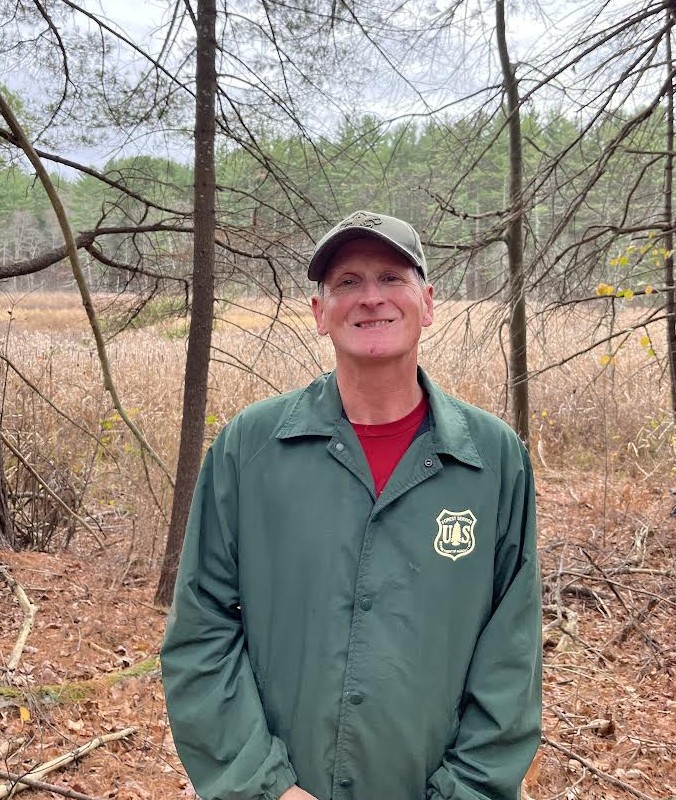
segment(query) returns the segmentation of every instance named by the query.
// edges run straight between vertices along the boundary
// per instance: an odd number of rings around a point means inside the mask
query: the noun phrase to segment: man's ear
[[[434,317],[434,312],[433,299],[434,289],[432,285],[427,285],[423,288],[424,298],[423,296],[424,305],[424,309],[422,321],[422,327],[428,327],[432,324]]]
[[[323,310],[323,297],[316,295],[311,297],[311,306],[315,321],[317,330],[320,335],[326,335],[328,331],[324,325],[323,318],[324,317]]]

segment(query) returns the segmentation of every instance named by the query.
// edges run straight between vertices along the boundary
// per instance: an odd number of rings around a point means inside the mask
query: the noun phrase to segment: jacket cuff
[[[264,787],[263,792],[261,796],[262,800],[278,800],[284,792],[297,782],[297,777],[295,772],[290,765],[280,766],[276,773],[274,783],[268,786]]]

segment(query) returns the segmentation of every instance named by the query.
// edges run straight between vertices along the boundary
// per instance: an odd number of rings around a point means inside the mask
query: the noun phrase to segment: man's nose
[[[363,304],[371,306],[377,305],[383,302],[382,286],[378,280],[368,280],[363,283],[360,299]]]

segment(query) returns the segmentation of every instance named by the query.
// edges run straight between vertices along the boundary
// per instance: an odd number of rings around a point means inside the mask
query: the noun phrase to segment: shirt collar
[[[307,436],[321,436],[332,437],[336,432],[341,421],[343,411],[334,371],[319,377],[301,392],[276,434],[276,438],[283,439]],[[482,468],[483,463],[469,429],[465,410],[455,399],[445,394],[437,384],[432,381],[422,369],[418,367],[418,379],[430,400],[432,444],[436,452],[447,454],[471,466]]]

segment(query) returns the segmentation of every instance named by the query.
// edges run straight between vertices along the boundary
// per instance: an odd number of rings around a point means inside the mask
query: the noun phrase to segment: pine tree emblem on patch
[[[437,517],[438,531],[434,543],[435,550],[439,555],[450,558],[454,561],[469,554],[474,550],[475,544],[474,530],[477,519],[471,510],[457,511],[450,511],[444,508]]]

